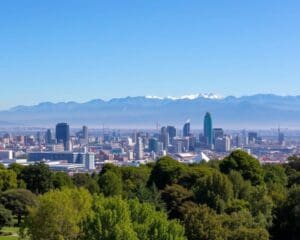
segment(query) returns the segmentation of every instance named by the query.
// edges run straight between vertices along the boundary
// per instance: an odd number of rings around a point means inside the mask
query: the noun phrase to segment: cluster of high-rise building
[[[8,165],[12,163],[29,164],[42,161],[49,165],[53,170],[72,172],[90,172],[101,168],[103,164],[110,163],[124,166],[136,166],[153,161],[162,156],[169,155],[178,160],[187,163],[197,163],[203,161],[209,161],[209,159],[221,159],[231,151],[235,149],[242,149],[256,156],[263,162],[283,162],[289,155],[298,153],[299,149],[299,141],[292,138],[287,141],[284,134],[280,129],[273,136],[274,130],[269,137],[267,132],[263,134],[257,131],[235,130],[225,130],[219,127],[214,127],[211,113],[205,113],[203,120],[203,125],[202,130],[194,129],[190,120],[186,121],[181,128],[170,125],[160,127],[155,130],[122,130],[96,129],[89,130],[87,126],[84,126],[80,129],[71,129],[68,123],[58,123],[53,129],[40,129],[36,132],[27,130],[22,133],[16,132],[0,134],[0,160],[4,165]]]

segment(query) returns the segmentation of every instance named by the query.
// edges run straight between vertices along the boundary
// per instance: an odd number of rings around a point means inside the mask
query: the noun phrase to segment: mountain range
[[[192,127],[198,129],[202,128],[204,115],[207,111],[211,113],[213,118],[214,126],[235,129],[248,128],[273,128],[279,125],[288,128],[300,128],[300,96],[281,96],[270,94],[260,94],[249,96],[236,97],[232,96],[226,97],[221,97],[215,94],[195,94],[179,97],[166,97],[148,96],[117,98],[106,101],[98,99],[83,103],[71,102],[62,102],[58,103],[44,102],[34,106],[18,106],[5,111],[0,111],[0,127],[24,126],[47,127],[52,127],[58,122],[68,122],[74,127],[85,125],[93,127],[100,127],[104,126],[114,128],[155,128],[156,124],[182,126],[187,119],[191,119]]]

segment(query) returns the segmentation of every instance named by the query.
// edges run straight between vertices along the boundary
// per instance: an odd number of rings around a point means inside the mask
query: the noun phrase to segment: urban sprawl
[[[89,130],[87,126],[83,126],[81,130],[70,129],[69,123],[58,123],[55,129],[48,129],[44,131],[22,130],[7,132],[3,131],[0,135],[0,162],[5,166],[15,163],[26,165],[42,162],[46,163],[53,170],[71,173],[100,171],[104,164],[111,163],[120,166],[138,166],[152,162],[160,157],[168,155],[181,162],[189,164],[212,160],[221,159],[232,151],[238,149],[242,149],[260,160],[261,164],[270,163],[284,163],[289,156],[299,153],[300,142],[296,135],[285,136],[284,130],[278,129],[271,130],[267,134],[263,134],[259,131],[248,130],[226,130],[214,127],[211,113],[205,113],[202,131],[193,131],[190,120],[186,122],[181,130],[173,126],[157,126],[157,130],[111,130],[106,128]]]

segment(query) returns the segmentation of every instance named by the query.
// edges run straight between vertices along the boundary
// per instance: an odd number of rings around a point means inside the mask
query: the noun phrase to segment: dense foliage
[[[242,151],[235,151],[223,160],[191,165],[185,165],[178,162],[169,157],[163,157],[155,163],[137,168],[131,167],[118,167],[111,165],[105,165],[99,174],[77,174],[70,176],[61,172],[51,172],[45,164],[38,164],[24,167],[14,164],[8,169],[0,166],[0,227],[8,226],[14,223],[20,225],[23,238],[34,240],[91,240],[95,239],[106,240],[148,240],[219,240],[297,239],[300,234],[300,177],[299,158],[295,156],[289,158],[288,164],[282,165],[260,165],[256,159]]]

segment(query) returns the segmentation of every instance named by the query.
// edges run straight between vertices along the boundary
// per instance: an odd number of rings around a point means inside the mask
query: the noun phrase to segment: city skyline
[[[299,95],[299,41],[300,33],[296,29],[300,24],[298,15],[300,4],[296,1],[269,1],[252,1],[248,3],[237,1],[220,1],[216,2],[182,1],[147,2],[125,1],[110,2],[94,1],[86,2],[74,1],[71,5],[66,1],[29,1],[16,3],[12,2],[3,2],[0,11],[0,26],[1,30],[0,47],[0,70],[1,87],[8,90],[1,93],[0,109],[6,109],[20,104],[31,105],[46,101],[77,101],[82,102],[97,98],[109,99],[116,97],[148,95],[169,96],[178,96],[198,92],[213,92],[223,96],[234,95],[238,96],[259,93],[273,93],[283,95]]]

